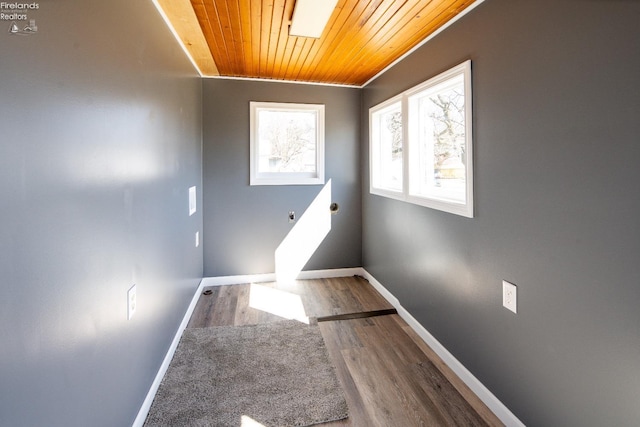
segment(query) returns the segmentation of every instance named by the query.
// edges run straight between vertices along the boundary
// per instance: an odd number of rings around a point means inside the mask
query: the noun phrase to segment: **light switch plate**
[[[136,311],[137,300],[136,289],[136,285],[134,284],[128,291],[127,296],[128,300],[127,307],[127,319],[130,320],[134,315]]]

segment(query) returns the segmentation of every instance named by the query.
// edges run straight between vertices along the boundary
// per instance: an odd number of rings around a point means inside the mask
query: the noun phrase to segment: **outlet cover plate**
[[[128,290],[127,297],[128,302],[127,305],[127,319],[130,320],[134,315],[136,310],[137,300],[136,290],[136,286],[135,284]]]
[[[514,313],[517,313],[517,286],[509,282],[503,280],[502,284],[503,290],[503,306],[508,309]]]
[[[196,213],[197,208],[196,201],[196,187],[194,186],[189,188],[189,216],[191,216]]]

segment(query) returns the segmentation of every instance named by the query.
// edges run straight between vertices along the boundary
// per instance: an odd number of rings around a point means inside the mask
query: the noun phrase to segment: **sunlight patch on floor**
[[[270,313],[285,319],[296,320],[309,325],[309,319],[305,312],[301,297],[295,294],[253,283],[250,286],[249,306],[255,309]]]
[[[245,415],[241,416],[241,422],[240,427],[265,427],[264,425],[254,420],[250,417],[249,417]]]
[[[277,281],[283,283],[293,282],[327,235],[331,229],[331,213],[329,209],[331,202],[331,180],[329,180],[275,251],[275,268]]]

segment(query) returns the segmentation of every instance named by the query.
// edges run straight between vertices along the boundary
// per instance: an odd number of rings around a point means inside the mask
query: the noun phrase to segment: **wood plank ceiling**
[[[381,71],[477,0],[339,0],[337,5],[320,39],[289,36],[289,27],[296,0],[157,0],[204,76],[217,76],[268,79],[361,86]]]

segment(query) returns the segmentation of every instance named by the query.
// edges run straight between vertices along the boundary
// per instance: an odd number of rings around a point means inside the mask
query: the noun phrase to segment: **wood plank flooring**
[[[350,410],[349,419],[323,424],[328,427],[359,426],[502,426],[501,422],[397,314],[383,314],[393,308],[365,279],[356,276],[344,278],[300,280],[288,285],[273,283],[247,284],[207,288],[212,294],[201,296],[187,327],[244,325],[278,321],[284,317],[309,319],[314,324],[317,318],[325,318],[318,324],[343,387]],[[378,311],[377,316],[340,320],[340,315]],[[256,301],[252,293],[261,297],[262,301]]]

